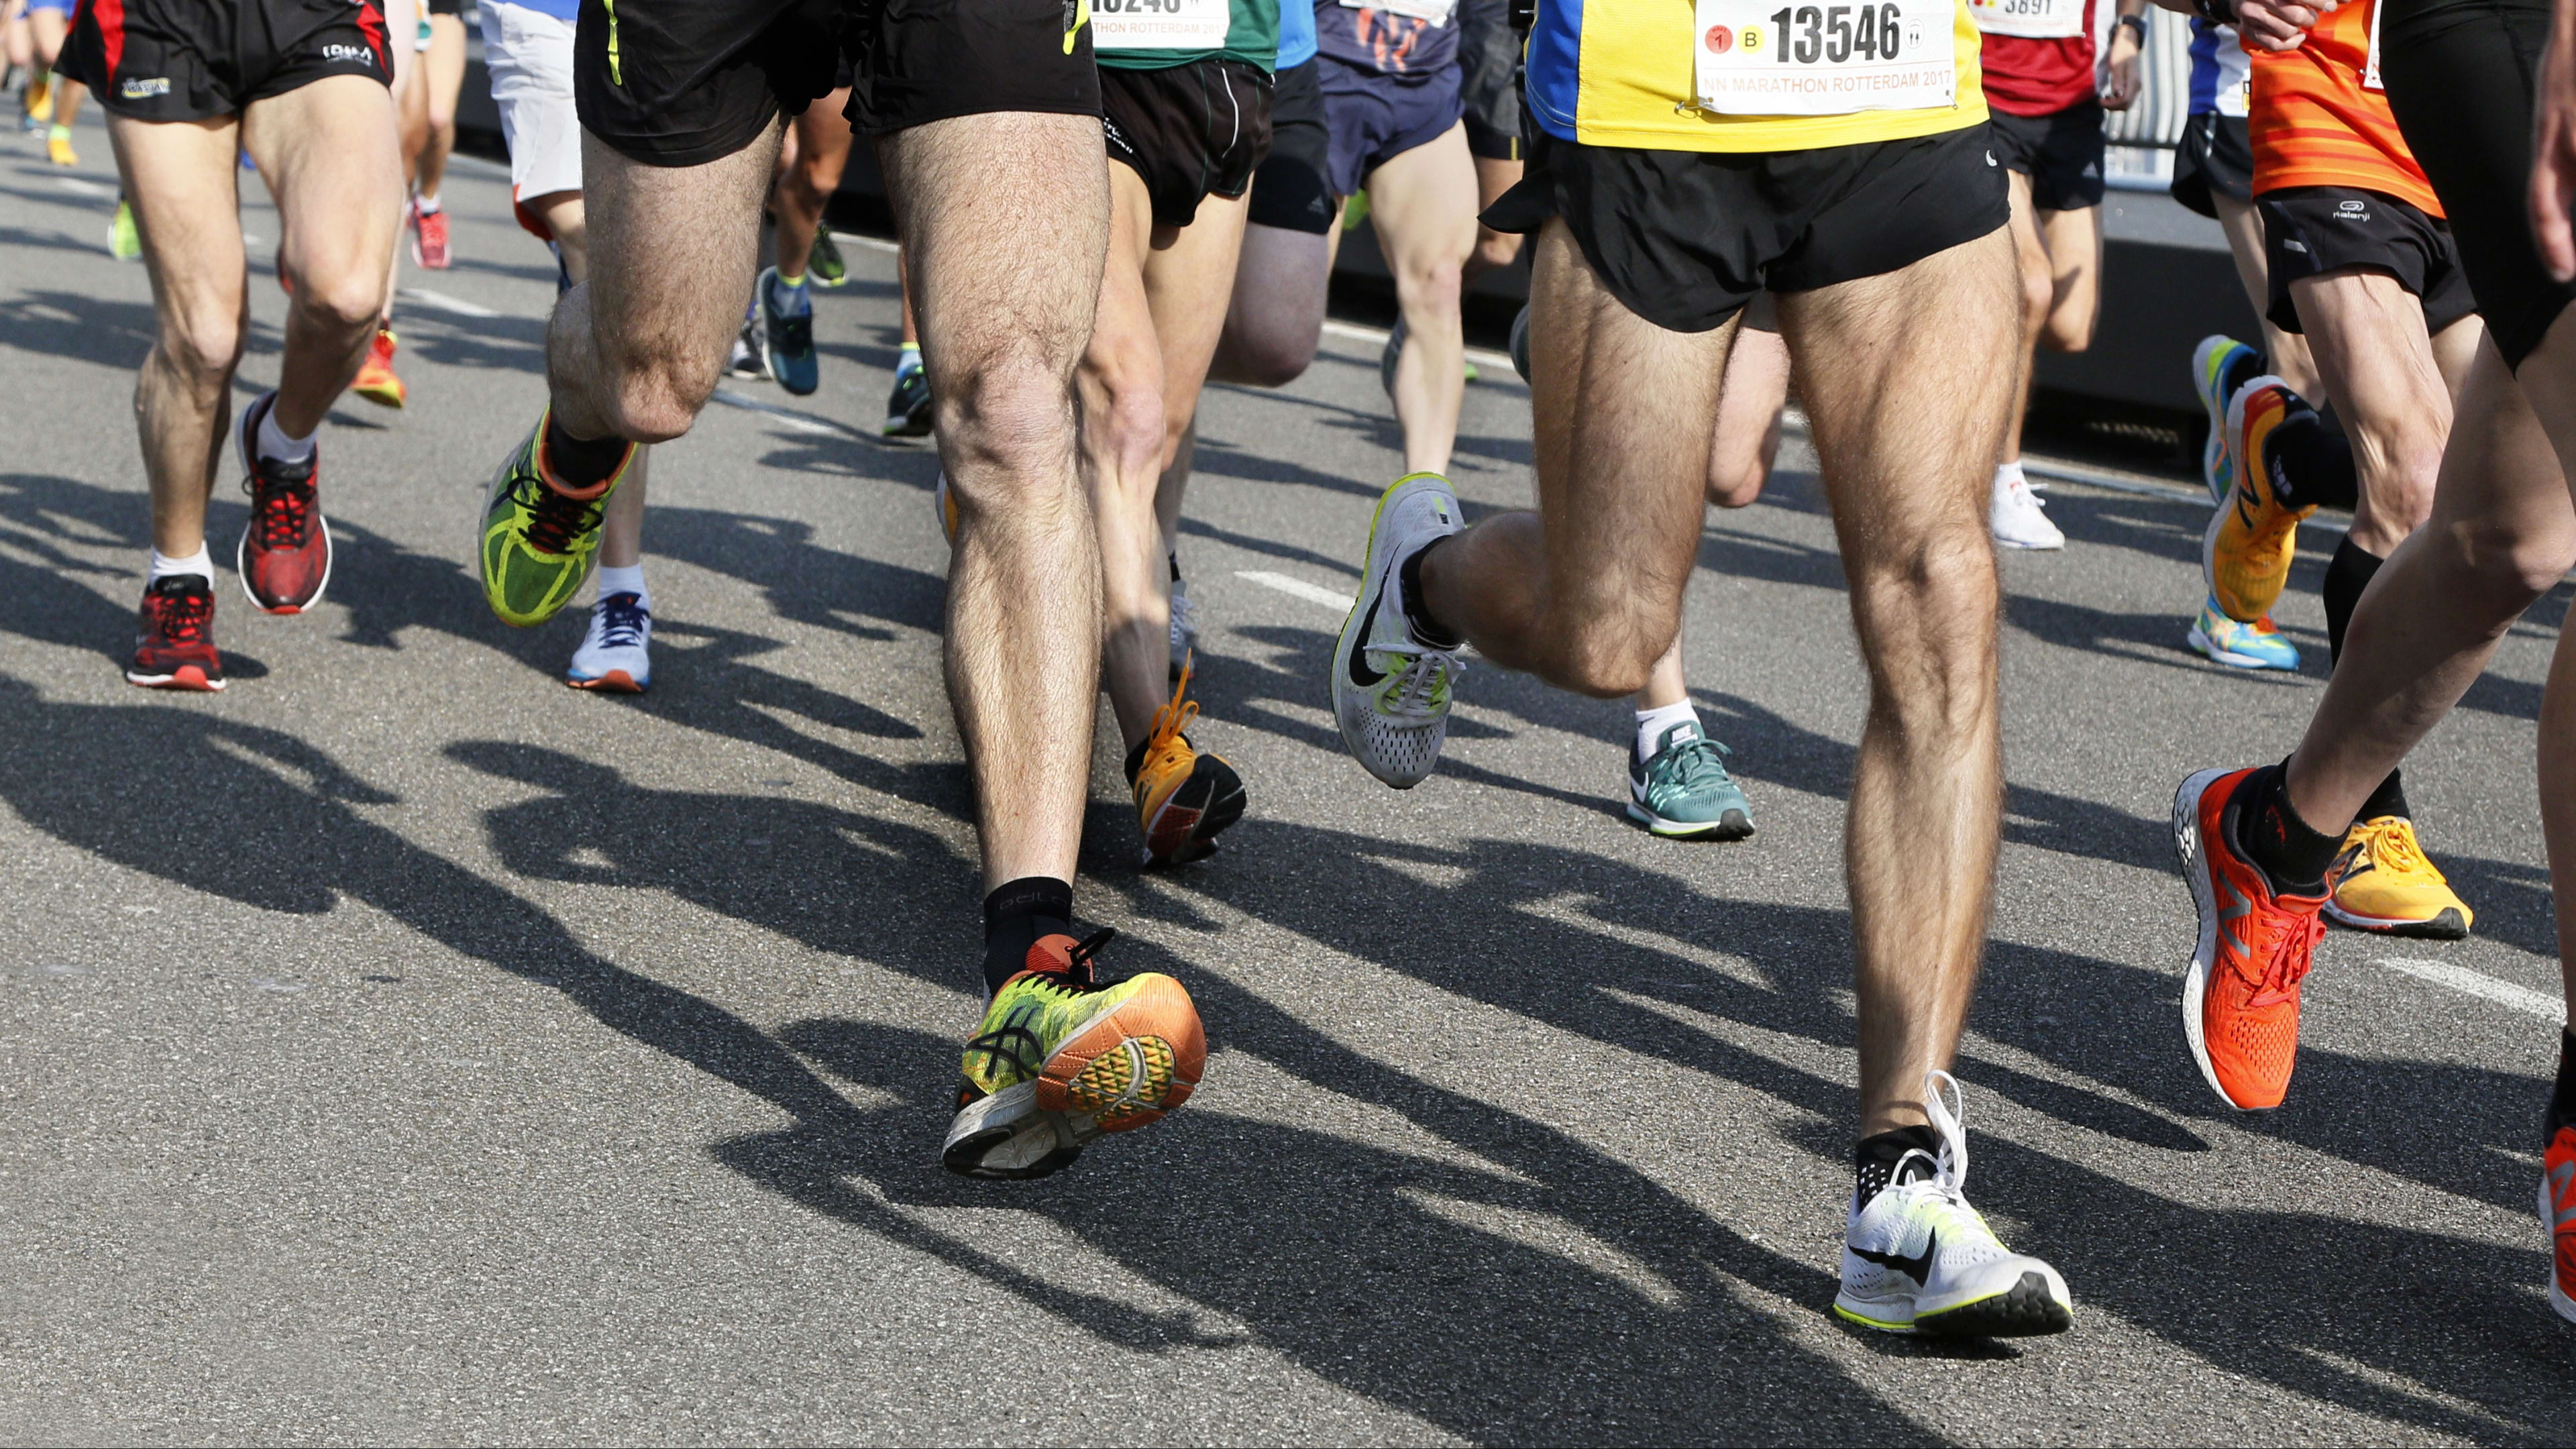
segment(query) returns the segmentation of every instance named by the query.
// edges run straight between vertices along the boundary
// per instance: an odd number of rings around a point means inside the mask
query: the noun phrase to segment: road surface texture
[[[1977,1205],[2072,1285],[2075,1331],[2007,1346],[1941,1347],[1852,1331],[1830,1316],[1855,1104],[1841,821],[1865,694],[1811,452],[1794,438],[1763,502],[1708,521],[1685,634],[1692,688],[1759,812],[1753,841],[1697,847],[1650,838],[1622,818],[1626,709],[1472,664],[1438,777],[1408,794],[1382,789],[1340,751],[1324,680],[1376,493],[1401,467],[1373,341],[1343,328],[1293,388],[1209,393],[1181,556],[1205,620],[1197,739],[1242,769],[1252,809],[1211,862],[1144,874],[1104,726],[1079,911],[1122,932],[1111,965],[1175,971],[1198,998],[1213,1049],[1189,1109],[1034,1186],[955,1180],[934,1162],[980,990],[975,841],[939,664],[944,567],[931,452],[873,439],[896,350],[892,255],[853,239],[850,285],[818,298],[819,395],[736,381],[654,465],[647,545],[659,619],[653,694],[595,698],[560,683],[583,611],[522,633],[486,613],[469,566],[485,477],[536,417],[553,269],[488,164],[458,163],[454,270],[402,276],[403,412],[343,400],[321,439],[338,564],[325,605],[296,619],[255,614],[229,575],[244,506],[228,451],[211,523],[233,687],[217,697],[147,694],[122,682],[148,531],[128,396],[153,325],[145,272],[103,251],[115,184],[104,134],[85,125],[75,173],[13,139],[0,159],[0,842],[11,925],[0,966],[0,1437],[17,1441],[923,1441],[2576,1442],[2576,1330],[2547,1311],[2532,1188],[2559,989],[2533,782],[2535,716],[2566,593],[2543,603],[2408,771],[2428,844],[2481,916],[2465,945],[2330,936],[2308,985],[2306,1050],[2290,1106],[2260,1119],[2223,1110],[2188,1059],[2175,1008],[2192,922],[2166,843],[2170,792],[2191,768],[2282,757],[2321,694],[2323,530],[2311,528],[2281,616],[2311,662],[2297,678],[2222,674],[2184,648],[2205,505],[2185,481],[2053,492],[2065,553],[2004,558],[2008,813],[1991,952],[1962,1058]],[[1490,360],[1467,400],[1455,478],[1473,513],[1529,499],[1527,394]],[[275,378],[283,297],[267,277],[277,218],[244,172],[255,328],[235,406]]]

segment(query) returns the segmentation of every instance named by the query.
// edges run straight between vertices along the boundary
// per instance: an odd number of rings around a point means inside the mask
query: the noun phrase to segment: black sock
[[[1464,641],[1431,618],[1421,600],[1422,590],[1420,567],[1423,558],[1433,549],[1448,541],[1447,535],[1408,555],[1399,566],[1400,592],[1407,621],[1413,632],[1422,642],[1441,649],[1459,648]]]
[[[1863,1206],[1892,1183],[1896,1165],[1908,1151],[1920,1151],[1937,1160],[1940,1149],[1939,1138],[1928,1125],[1917,1125],[1889,1131],[1861,1139],[1855,1148],[1855,1178],[1856,1202]]]
[[[1181,581],[1182,575],[1177,562],[1177,551],[1167,552],[1167,560],[1170,582],[1177,583]]]
[[[2297,509],[2312,505],[2351,508],[2358,499],[2358,480],[2349,440],[2303,403],[2294,403],[2285,418],[2267,436],[2263,447],[2265,474],[2277,501]]]
[[[2328,623],[2331,659],[2340,659],[2350,622],[2365,589],[2385,561],[2357,545],[2347,536],[2339,544],[2332,556],[2321,586],[2321,596]]]
[[[2341,832],[2331,836],[2318,832],[2298,815],[2286,796],[2286,759],[2282,765],[2257,768],[2238,788],[2228,810],[2236,817],[2231,836],[2234,848],[2264,872],[2276,894],[2321,896],[2324,877],[2341,845]]]
[[[542,456],[546,472],[556,482],[578,491],[607,481],[623,463],[632,445],[614,434],[598,439],[581,439],[566,432],[558,419],[549,415],[542,444]]]
[[[2411,809],[2403,791],[2400,771],[2392,770],[2367,800],[2356,819],[2365,821],[2391,816],[2412,820]]]
[[[2246,354],[2240,355],[2234,364],[2225,370],[2221,375],[2219,396],[2223,402],[2232,399],[2238,390],[2255,377],[2271,372],[2270,359],[2249,350]]]
[[[2543,1147],[2553,1140],[2561,1129],[2576,1128],[2576,1029],[2562,1031],[2560,1059],[2556,1079],[2544,1121]]]
[[[1049,877],[1024,877],[1006,883],[990,892],[983,903],[986,949],[984,972],[989,996],[998,992],[1008,979],[1026,968],[1028,951],[1039,938],[1050,934],[1071,934],[1072,889],[1069,882]]]

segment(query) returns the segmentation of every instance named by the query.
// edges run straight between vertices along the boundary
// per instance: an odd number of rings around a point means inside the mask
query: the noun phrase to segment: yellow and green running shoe
[[[567,489],[550,477],[540,456],[550,410],[496,472],[487,492],[478,551],[480,576],[488,604],[501,621],[521,628],[550,620],[579,591],[596,557],[605,505],[634,461],[635,448],[630,444],[606,480],[582,490]]]
[[[1094,978],[1093,956],[1115,933],[1105,929],[1078,943],[1068,934],[1047,935],[1030,947],[1026,968],[1004,983],[964,1051],[958,1110],[943,1145],[943,1165],[960,1175],[1021,1180],[1045,1176],[1070,1164],[1085,1144],[1099,1135],[1146,1126],[1186,1101],[1204,1072],[1204,1028],[1185,988],[1172,976],[1148,971],[1105,986]]]
[[[119,260],[134,260],[141,256],[139,233],[130,204],[120,197],[117,209],[108,232],[108,248],[112,257]]]

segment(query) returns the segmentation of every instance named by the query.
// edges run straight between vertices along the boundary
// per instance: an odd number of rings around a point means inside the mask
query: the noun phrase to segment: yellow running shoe
[[[2297,524],[2316,510],[2313,505],[2293,510],[2278,503],[2263,457],[2264,442],[2283,421],[2312,410],[2277,377],[2263,376],[2247,382],[2228,403],[2225,447],[2235,486],[2231,497],[2215,513],[2204,536],[2204,564],[2210,595],[2224,615],[2249,624],[2268,615],[2284,589],[2295,553]]]
[[[54,114],[55,102],[49,72],[39,71],[29,82],[26,89],[26,117],[31,126],[50,123]]]
[[[964,1050],[957,1113],[943,1145],[943,1164],[960,1175],[1013,1179],[1042,1177],[1063,1168],[1096,1136],[1145,1126],[1186,1102],[1204,1073],[1204,1030],[1186,989],[1172,976],[1148,971],[1107,986],[1097,982],[1092,958],[1115,934],[1106,928],[1080,943],[1061,933],[1040,938],[1027,952],[1027,967],[1003,983]]]
[[[60,167],[77,167],[79,159],[73,147],[71,130],[67,126],[56,124],[49,129],[47,141],[47,153],[50,163]]]
[[[606,480],[585,489],[568,489],[554,479],[540,457],[550,409],[495,473],[487,491],[478,550],[480,575],[489,607],[504,623],[526,628],[549,620],[574,596],[588,576],[599,546],[605,505],[636,457],[631,442]]]
[[[380,325],[350,389],[369,402],[395,409],[403,408],[407,399],[407,388],[392,367],[398,338],[390,329]]]
[[[1148,865],[1172,865],[1202,858],[1216,851],[1215,837],[1242,816],[1246,801],[1240,776],[1217,754],[1197,752],[1181,731],[1198,712],[1198,706],[1185,698],[1192,667],[1185,659],[1170,702],[1158,710],[1150,733],[1130,754],[1126,767],[1144,839],[1142,862]]]
[[[2383,934],[2439,940],[2465,939],[2474,921],[2474,911],[2450,889],[2444,875],[2423,853],[2410,820],[2390,814],[2355,824],[2348,833],[2331,876],[2335,886],[2323,913],[2338,924]]]

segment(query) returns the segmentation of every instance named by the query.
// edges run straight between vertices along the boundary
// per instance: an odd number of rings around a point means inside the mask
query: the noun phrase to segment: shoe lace
[[[1197,703],[1185,697],[1194,667],[1194,649],[1187,652],[1170,701],[1158,708],[1153,720],[1142,761],[1150,762],[1180,741],[1186,749],[1186,742],[1182,740],[1182,730],[1200,713]],[[1141,763],[1137,774],[1140,786],[1147,772]]]
[[[213,600],[209,592],[193,589],[156,594],[155,624],[164,637],[176,644],[193,644],[203,639],[211,623]]]
[[[1723,743],[1703,737],[1675,743],[1657,757],[1658,771],[1665,783],[1682,792],[1690,792],[1704,784],[1713,786],[1730,778],[1723,759],[1732,753]]]
[[[1370,644],[1370,652],[1403,661],[1403,667],[1394,682],[1380,693],[1384,713],[1414,719],[1428,719],[1434,712],[1439,700],[1467,670],[1454,651],[1436,648],[1406,640]]]
[[[589,500],[571,498],[546,485],[533,471],[517,480],[516,499],[531,514],[526,534],[530,545],[539,552],[561,554],[571,552],[571,540],[597,526],[606,493]]]
[[[2017,508],[2044,511],[2046,504],[2032,488],[2025,477],[2014,477],[2007,487],[2007,492]]]
[[[781,340],[773,346],[773,350],[791,356],[801,355],[811,350],[812,322],[810,314],[777,314],[772,322]]]
[[[645,628],[649,620],[649,611],[642,606],[639,595],[631,592],[620,592],[600,599],[595,607],[601,646],[608,648],[633,648],[643,644]]]
[[[252,529],[255,542],[261,549],[291,549],[301,547],[309,537],[315,489],[313,478],[271,478],[255,472],[243,481],[244,490],[252,500]]]
[[[2314,949],[2327,934],[2321,912],[2284,910],[2274,906],[2259,906],[2245,918],[2245,946],[2250,968],[2246,973],[2257,987],[2251,1004],[2268,1005],[2284,1000],[2312,968]]]
[[[2375,822],[2364,827],[2363,847],[2371,857],[2375,867],[2393,875],[2428,874],[2438,877],[2440,873],[2422,852],[2415,834],[2403,821],[2392,817],[2384,822]]]

